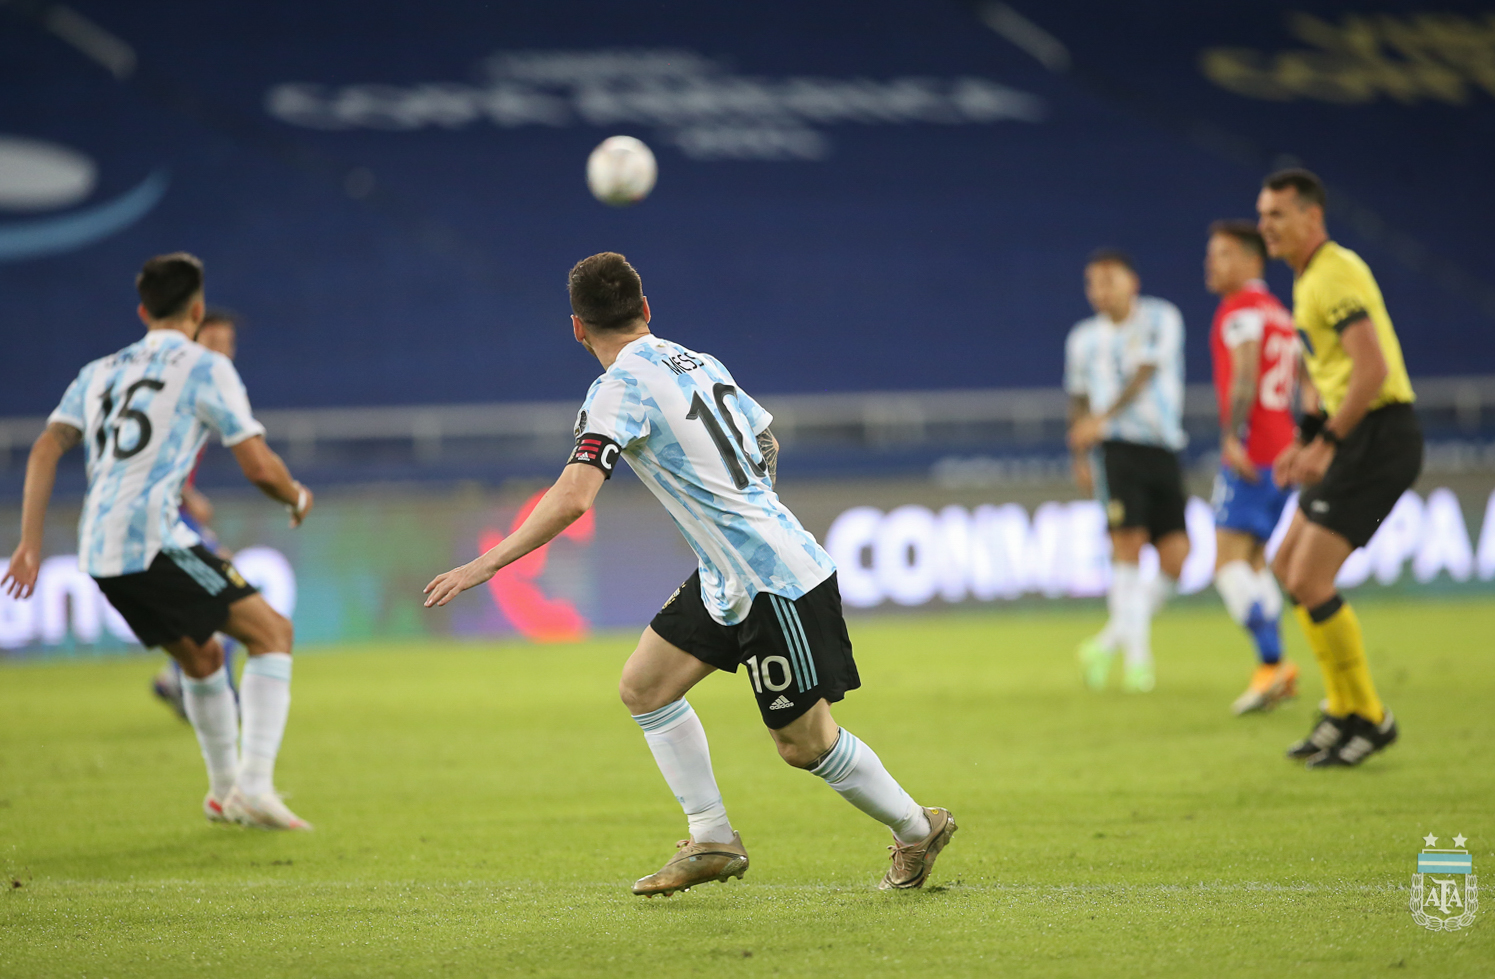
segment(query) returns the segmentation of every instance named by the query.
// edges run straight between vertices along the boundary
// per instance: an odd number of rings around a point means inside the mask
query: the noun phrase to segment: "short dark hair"
[[[617,331],[642,318],[644,305],[641,278],[622,253],[604,252],[583,259],[574,266],[568,277],[568,292],[573,313],[589,327],[600,332]]]
[[[202,262],[190,253],[178,252],[150,258],[143,266],[136,279],[136,288],[147,313],[154,319],[168,319],[183,313],[190,303],[203,289],[204,275]]]
[[[1321,207],[1326,207],[1327,198],[1325,188],[1321,179],[1311,171],[1304,168],[1287,168],[1275,172],[1267,176],[1263,182],[1263,187],[1277,192],[1291,187],[1295,190],[1300,200],[1306,205],[1316,204]]]
[[[206,311],[199,327],[218,326],[227,326],[237,330],[240,325],[240,316],[233,311],[223,307],[210,307]]]
[[[1087,258],[1086,267],[1098,264],[1118,264],[1134,275],[1138,274],[1134,263],[1130,255],[1121,249],[1112,247],[1104,247],[1093,250]]]
[[[1246,219],[1221,219],[1211,223],[1208,230],[1210,236],[1223,235],[1234,238],[1245,248],[1265,263],[1268,257],[1265,243],[1255,223]]]

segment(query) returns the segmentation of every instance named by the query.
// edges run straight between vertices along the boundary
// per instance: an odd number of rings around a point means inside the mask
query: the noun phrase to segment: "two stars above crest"
[[[1468,838],[1461,834],[1453,838],[1455,848],[1464,848]],[[1424,838],[1424,842],[1427,847],[1436,847],[1438,838],[1430,833]]]

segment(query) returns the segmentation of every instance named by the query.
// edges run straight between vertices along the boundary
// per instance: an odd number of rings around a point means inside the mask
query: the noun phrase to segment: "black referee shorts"
[[[1105,509],[1109,529],[1144,528],[1154,543],[1172,532],[1186,532],[1186,502],[1181,469],[1177,454],[1162,447],[1108,439],[1099,446],[1095,476],[1096,496]]]
[[[161,551],[146,571],[116,576],[94,578],[108,600],[123,617],[144,647],[153,647],[188,638],[199,644],[205,642],[226,623],[232,603],[257,592],[228,561],[199,544],[186,551]]]
[[[842,700],[846,692],[860,686],[835,574],[797,600],[762,592],[755,598],[748,616],[738,625],[724,626],[712,619],[703,602],[699,569],[681,586],[649,624],[656,634],[711,666],[734,673],[744,665],[765,725],[779,730],[804,714],[822,698],[833,703]]]
[[[1411,487],[1420,474],[1423,463],[1424,439],[1412,404],[1396,403],[1369,412],[1337,449],[1322,481],[1302,489],[1298,504],[1307,519],[1346,538],[1356,548],[1365,546],[1405,491]]]

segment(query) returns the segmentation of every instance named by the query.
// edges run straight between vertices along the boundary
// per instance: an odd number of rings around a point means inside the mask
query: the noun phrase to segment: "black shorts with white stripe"
[[[123,617],[142,644],[148,647],[161,646],[187,637],[200,644],[205,642],[226,623],[232,603],[257,592],[228,561],[199,544],[188,550],[161,551],[146,571],[95,579],[109,602]]]
[[[745,669],[766,726],[777,730],[796,720],[823,698],[832,703],[842,700],[846,692],[860,686],[835,574],[797,600],[762,592],[755,598],[748,616],[738,625],[724,626],[712,619],[702,600],[699,570],[680,587],[651,622],[651,629],[662,638],[713,667],[735,673],[741,665]]]

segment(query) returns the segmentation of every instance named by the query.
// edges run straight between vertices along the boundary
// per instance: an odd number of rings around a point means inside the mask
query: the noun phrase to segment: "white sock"
[[[1145,584],[1148,597],[1148,613],[1150,617],[1156,615],[1177,592],[1177,580],[1160,570],[1150,582]]]
[[[1269,566],[1264,566],[1261,570],[1255,573],[1258,580],[1258,597],[1262,604],[1263,613],[1267,619],[1274,620],[1279,618],[1283,609],[1283,602],[1282,595],[1277,582]]]
[[[238,718],[237,707],[228,683],[227,670],[221,666],[216,672],[202,679],[194,679],[183,674],[180,679],[186,712],[197,736],[209,776],[211,793],[218,801],[224,799],[235,784],[237,760]]]
[[[1113,566],[1113,583],[1119,587],[1118,602],[1119,619],[1117,632],[1127,666],[1149,665],[1152,661],[1150,646],[1150,626],[1154,600],[1151,586],[1142,580],[1137,564],[1116,561]]]
[[[1233,560],[1216,570],[1215,585],[1232,619],[1242,626],[1246,624],[1252,605],[1261,602],[1265,606],[1260,593],[1261,584],[1257,574],[1245,560]]]
[[[890,827],[898,841],[905,844],[918,842],[930,833],[930,825],[926,813],[892,777],[872,750],[843,728],[836,743],[810,772],[824,779],[828,785],[859,810]]]
[[[245,795],[253,796],[272,791],[274,766],[286,724],[291,697],[289,689],[291,676],[292,658],[289,653],[268,653],[249,657],[242,674],[240,693],[243,719],[242,752],[238,776],[238,787]]]
[[[633,717],[643,730],[646,741],[662,774],[687,816],[691,838],[697,842],[731,843],[734,835],[712,769],[708,744],[703,726],[690,704],[682,698],[657,710]]]
[[[1112,562],[1112,577],[1107,596],[1108,619],[1105,627],[1097,638],[1100,643],[1113,651],[1123,643],[1127,630],[1127,612],[1131,605],[1133,595],[1140,583],[1138,565],[1119,562]]]

